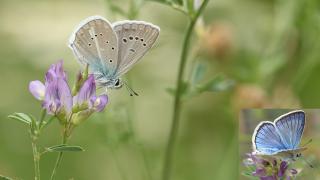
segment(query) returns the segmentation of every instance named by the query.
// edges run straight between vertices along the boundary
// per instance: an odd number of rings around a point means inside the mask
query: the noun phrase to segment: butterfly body
[[[299,147],[299,146],[304,129],[305,121],[305,113],[299,110],[297,111],[293,111],[283,115],[277,118],[274,122],[264,121],[259,124],[256,128],[253,135],[252,140],[254,153],[261,156],[276,156],[282,159],[286,160],[290,159],[291,160],[295,160],[301,156],[302,151],[307,149],[304,147]]]
[[[160,30],[156,25],[142,21],[121,21],[111,24],[107,20],[100,16],[91,16],[81,22],[69,39],[69,45],[80,64],[84,66],[88,65],[90,74],[93,74],[98,85],[108,88],[120,88],[123,84],[120,78],[124,74],[131,69],[133,65],[137,63],[143,56],[153,45],[158,37]]]

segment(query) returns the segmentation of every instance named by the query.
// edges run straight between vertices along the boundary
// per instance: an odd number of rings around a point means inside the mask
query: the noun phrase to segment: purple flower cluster
[[[83,82],[74,96],[73,97],[67,81],[67,77],[65,72],[63,69],[63,62],[59,61],[58,63],[51,65],[45,76],[45,82],[44,84],[38,80],[31,81],[29,85],[29,89],[33,96],[38,100],[42,101],[42,107],[46,110],[48,114],[56,116],[63,124],[69,121],[76,125],[86,119],[94,112],[98,112],[102,111],[105,107],[108,101],[107,95],[96,96],[96,86],[95,81],[93,75],[89,75]]]
[[[255,155],[251,153],[252,154],[248,154],[248,158],[244,161],[244,164],[250,169],[254,169],[253,173],[252,171],[252,176],[258,177],[262,180],[290,180],[294,178],[298,173],[299,172],[295,169],[289,168],[289,162],[281,160],[275,157],[271,157],[265,158],[265,159],[258,155]]]

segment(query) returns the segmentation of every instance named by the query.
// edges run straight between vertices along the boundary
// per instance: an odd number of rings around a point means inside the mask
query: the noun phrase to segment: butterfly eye
[[[131,40],[133,40],[133,37],[131,36],[128,38]]]
[[[127,39],[124,38],[123,41],[125,44],[127,41]]]
[[[136,40],[138,40],[140,38],[136,36],[135,39]]]

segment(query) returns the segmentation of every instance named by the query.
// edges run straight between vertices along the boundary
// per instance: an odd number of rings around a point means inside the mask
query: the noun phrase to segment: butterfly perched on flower
[[[120,77],[130,70],[144,55],[154,44],[159,35],[160,29],[158,26],[142,21],[119,21],[112,24],[102,17],[100,16],[91,16],[81,22],[74,32],[72,34],[69,40],[69,46],[73,51],[78,61],[84,66],[88,66],[89,72],[94,75],[97,84],[104,87],[113,89],[122,87],[122,85],[126,85],[127,89],[130,91],[130,95],[137,94],[132,89],[128,87],[124,81],[121,81]]]
[[[305,125],[306,120],[304,111],[300,110],[290,112],[279,117],[273,122],[265,121],[262,122],[256,127],[252,137],[253,150],[255,154],[265,156],[276,156],[282,159],[287,160],[295,160],[301,156],[302,151],[306,150],[306,147],[299,147],[300,143],[303,133]]]

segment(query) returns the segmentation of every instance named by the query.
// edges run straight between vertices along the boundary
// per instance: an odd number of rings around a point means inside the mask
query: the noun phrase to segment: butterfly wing
[[[118,77],[126,73],[135,63],[139,61],[142,57],[152,46],[155,42],[158,36],[159,36],[160,28],[152,24],[141,21],[121,21],[113,24],[113,28],[117,35],[119,48],[118,55],[118,60],[116,70],[114,77]]]
[[[69,42],[69,46],[73,51],[79,62],[83,65],[88,64],[90,73],[93,73],[99,81],[99,77],[109,78],[111,79],[116,69],[116,64],[118,57],[118,42],[117,37],[115,33],[112,28],[111,24],[105,19],[99,16],[93,16],[88,18],[81,22],[78,28],[74,32],[71,36]]]
[[[300,141],[304,130],[305,120],[305,114],[304,112],[299,110],[300,111],[294,111],[283,115],[276,119],[274,123],[281,138],[281,140],[287,149],[291,149],[292,150],[299,148]]]
[[[252,139],[253,147],[254,151],[260,154],[268,155],[272,155],[278,152],[286,149],[284,145],[281,140],[281,138],[276,129],[276,128],[273,123],[264,121],[266,122],[261,122],[256,128],[253,135]]]

